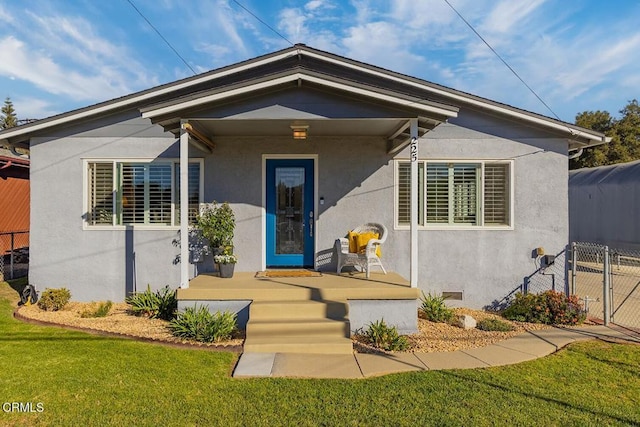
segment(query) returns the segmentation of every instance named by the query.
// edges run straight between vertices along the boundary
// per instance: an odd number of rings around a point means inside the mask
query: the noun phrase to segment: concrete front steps
[[[352,354],[353,350],[350,335],[350,326],[347,317],[347,303],[306,300],[294,301],[253,301],[249,309],[249,320],[247,324],[244,352],[249,353],[304,353],[327,354]]]

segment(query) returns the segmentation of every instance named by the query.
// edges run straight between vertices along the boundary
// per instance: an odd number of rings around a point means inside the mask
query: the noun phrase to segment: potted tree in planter
[[[228,262],[225,264],[235,264],[237,258],[233,253],[233,241],[235,226],[235,217],[233,211],[227,202],[220,205],[215,201],[213,203],[202,208],[199,214],[196,218],[196,227],[201,231],[202,235],[209,243],[209,248],[214,257],[214,261],[219,264],[215,257],[224,255],[228,257],[234,257],[234,263]]]

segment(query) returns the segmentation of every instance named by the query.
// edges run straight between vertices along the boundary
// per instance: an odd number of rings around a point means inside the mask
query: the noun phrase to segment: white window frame
[[[83,230],[124,230],[132,228],[136,229],[153,230],[180,230],[180,225],[176,223],[176,201],[177,188],[175,186],[176,180],[175,165],[180,163],[180,158],[85,158],[83,162],[83,210],[82,214],[83,222]],[[171,183],[172,189],[171,202],[171,225],[153,224],[137,224],[123,225],[117,224],[119,213],[117,197],[118,179],[118,163],[161,163],[171,165]],[[112,163],[114,173],[113,200],[113,217],[111,225],[105,224],[91,225],[88,220],[89,204],[89,182],[88,167],[90,163]],[[203,204],[204,186],[204,158],[190,158],[189,163],[199,164],[199,186],[200,190],[199,199],[199,204]]]
[[[515,161],[510,159],[418,159],[419,163],[423,164],[425,178],[423,184],[424,207],[418,220],[419,225],[418,230],[514,230],[514,196],[515,192],[514,169]],[[427,223],[426,214],[426,185],[427,163],[462,164],[475,164],[479,166],[478,170],[480,174],[479,195],[480,205],[478,211],[478,219],[477,224],[471,225],[472,224]],[[509,186],[508,191],[508,200],[509,206],[508,211],[509,219],[509,223],[504,225],[484,224],[484,202],[485,164],[509,164],[508,171]],[[399,171],[401,163],[409,163],[411,159],[405,158],[395,159],[394,174],[394,229],[399,230],[410,230],[409,224],[400,224],[398,216],[399,200]]]

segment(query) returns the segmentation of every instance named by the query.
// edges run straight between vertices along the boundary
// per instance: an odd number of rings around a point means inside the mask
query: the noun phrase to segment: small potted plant
[[[228,256],[233,256],[233,241],[235,226],[235,217],[233,211],[227,202],[220,205],[215,200],[213,203],[202,208],[199,214],[196,218],[196,226],[200,231],[202,235],[208,242],[211,253],[215,256],[226,254]]]
[[[232,253],[232,247],[226,247],[222,254],[214,255],[214,262],[217,264],[221,279],[222,278],[229,278],[233,277],[234,269],[236,263],[238,259],[236,255]]]

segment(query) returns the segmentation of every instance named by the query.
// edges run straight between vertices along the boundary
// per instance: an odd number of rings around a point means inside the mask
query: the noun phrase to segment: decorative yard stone
[[[477,323],[475,319],[471,316],[469,315],[459,315],[458,318],[456,325],[457,326],[466,330],[468,329],[472,329],[476,328]]]

